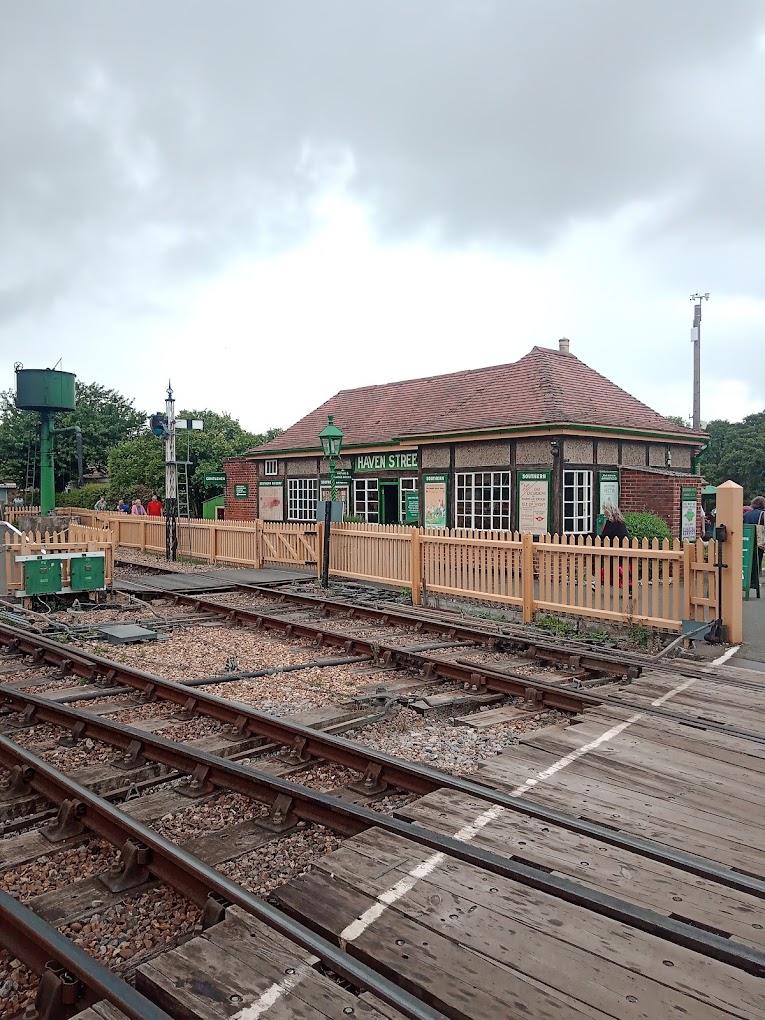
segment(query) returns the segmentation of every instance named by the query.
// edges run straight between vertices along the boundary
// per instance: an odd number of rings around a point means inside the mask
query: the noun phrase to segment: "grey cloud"
[[[302,158],[307,146],[320,158],[351,152],[356,171],[348,187],[371,207],[382,236],[399,237],[432,227],[446,244],[477,240],[516,245],[543,246],[575,219],[609,215],[629,202],[676,197],[659,230],[666,242],[686,231],[722,237],[745,229],[762,241],[765,141],[751,121],[765,73],[765,50],[756,51],[765,16],[757,0],[648,0],[630,5],[609,0],[547,0],[531,4],[496,0],[392,0],[384,5],[348,0],[320,4],[285,0],[176,0],[65,4],[6,4],[0,51],[0,111],[4,156],[0,166],[0,226],[7,248],[0,258],[4,278],[22,289],[37,275],[62,289],[68,280],[98,282],[129,260],[170,279],[207,273],[243,251],[256,254],[294,244],[312,228],[311,200],[317,188],[315,167]]]

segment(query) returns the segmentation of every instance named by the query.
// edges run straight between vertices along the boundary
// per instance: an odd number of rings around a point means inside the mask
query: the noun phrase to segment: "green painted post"
[[[53,431],[54,417],[52,412],[41,412],[40,455],[40,508],[42,516],[54,509],[55,504],[54,460],[53,451]]]

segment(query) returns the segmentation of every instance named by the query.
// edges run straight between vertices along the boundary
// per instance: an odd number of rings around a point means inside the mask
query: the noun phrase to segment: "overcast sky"
[[[340,389],[507,362],[567,335],[573,353],[663,413],[688,415],[692,407],[691,291],[710,291],[702,328],[702,419],[739,417],[765,408],[765,4],[754,0],[385,0],[129,0],[0,0],[0,388],[13,387],[13,364],[62,367],[122,392],[148,412],[161,408],[169,376],[180,406],[228,411],[253,431],[289,425]]]

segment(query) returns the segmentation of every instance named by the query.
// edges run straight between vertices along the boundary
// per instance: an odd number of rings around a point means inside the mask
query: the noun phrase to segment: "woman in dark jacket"
[[[603,512],[606,518],[600,537],[604,539],[609,538],[614,545],[614,540],[618,539],[620,545],[622,539],[629,539],[629,534],[625,520],[618,507],[607,501],[603,507]],[[610,582],[613,586],[614,578],[614,558],[610,558]],[[619,588],[623,588],[623,567],[619,565]],[[605,584],[605,567],[601,571],[601,584]],[[631,589],[632,583],[630,568],[629,586]]]
[[[752,500],[750,509],[744,515],[742,523],[756,525],[765,524],[765,497],[758,495]],[[763,554],[765,550],[758,547],[757,551],[758,555],[758,564],[759,572],[762,573]]]

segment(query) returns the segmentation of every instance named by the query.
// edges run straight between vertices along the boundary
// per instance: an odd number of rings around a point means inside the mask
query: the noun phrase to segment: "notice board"
[[[546,471],[518,472],[518,532],[542,535],[549,533],[550,507],[550,487],[551,471]]]

